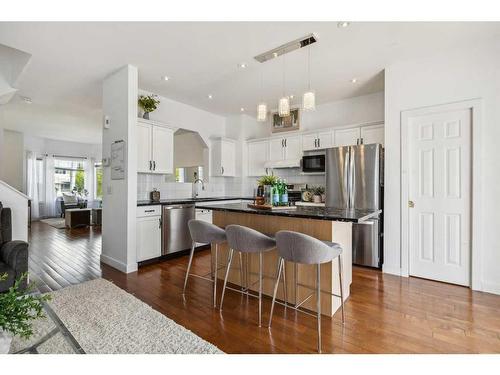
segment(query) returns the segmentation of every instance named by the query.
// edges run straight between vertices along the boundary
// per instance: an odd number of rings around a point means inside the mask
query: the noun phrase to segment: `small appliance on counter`
[[[155,202],[159,202],[160,200],[160,191],[156,190],[158,189],[152,189],[154,190],[150,192],[150,201]]]
[[[289,184],[287,185],[288,189],[288,200],[290,203],[290,205],[294,205],[302,200],[302,192],[307,189],[307,184]]]

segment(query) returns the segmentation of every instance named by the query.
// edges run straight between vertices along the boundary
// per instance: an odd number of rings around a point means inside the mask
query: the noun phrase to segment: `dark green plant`
[[[9,332],[15,336],[19,336],[26,339],[33,335],[31,322],[36,319],[44,317],[42,302],[50,300],[50,295],[40,295],[30,294],[34,288],[34,284],[29,284],[26,290],[19,289],[21,284],[28,276],[27,272],[20,277],[8,291],[4,293],[0,293],[0,329]],[[0,274],[0,281],[7,279],[7,274]]]
[[[272,185],[276,184],[278,179],[276,176],[272,175],[265,175],[261,177],[256,181],[260,184],[258,185],[264,185],[262,186],[268,185]]]
[[[310,189],[313,193],[315,195],[321,195],[325,193],[325,187],[321,186],[313,186],[315,187],[311,187]]]
[[[155,111],[157,109],[157,105],[161,102],[157,99],[157,96],[153,95],[146,96],[140,95],[138,99],[138,104],[141,109],[148,113]]]

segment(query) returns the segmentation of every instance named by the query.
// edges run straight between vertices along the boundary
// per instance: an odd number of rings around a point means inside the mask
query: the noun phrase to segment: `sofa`
[[[56,202],[60,203],[56,206],[59,208],[59,212],[61,217],[65,217],[65,209],[86,208],[87,206],[87,201],[79,198],[74,194],[70,193],[62,193],[62,197],[58,197],[56,201]]]
[[[28,272],[28,243],[24,242],[25,241],[12,240],[12,230],[11,209],[3,207],[2,203],[0,201],[0,275],[6,274],[7,278],[4,280],[0,280],[0,293],[4,292],[14,285],[14,282],[19,279],[21,275]],[[20,285],[21,289],[25,289],[27,285],[27,281],[25,278]]]

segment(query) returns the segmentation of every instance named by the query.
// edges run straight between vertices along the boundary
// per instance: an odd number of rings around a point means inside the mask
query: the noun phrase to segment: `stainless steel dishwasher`
[[[188,221],[195,218],[195,204],[181,204],[179,205],[165,205],[162,209],[162,255],[170,254],[191,248],[191,239],[188,226]]]

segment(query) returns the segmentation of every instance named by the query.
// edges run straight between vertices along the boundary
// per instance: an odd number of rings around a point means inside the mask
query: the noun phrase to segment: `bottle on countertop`
[[[286,180],[283,180],[282,185],[282,189],[280,201],[282,205],[287,206],[288,204],[288,188],[286,182]]]
[[[273,197],[272,202],[273,206],[278,206],[280,201],[279,184],[279,180],[278,180],[273,187]]]

